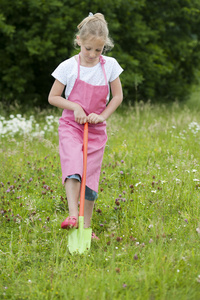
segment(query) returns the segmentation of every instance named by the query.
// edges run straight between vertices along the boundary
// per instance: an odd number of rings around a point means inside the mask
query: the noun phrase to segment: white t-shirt
[[[121,74],[123,70],[116,60],[113,57],[103,56],[104,60],[106,61],[104,65],[105,71],[107,78],[108,83],[105,83],[105,78],[103,72],[102,67],[100,62],[96,65],[92,67],[88,67],[80,66],[80,80],[84,81],[92,85],[96,85],[96,86],[108,84],[113,81]],[[74,56],[59,64],[52,74],[53,77],[66,86],[65,95],[66,99],[68,99],[73,87],[78,74],[78,64]],[[108,95],[107,100],[108,102],[110,94]]]

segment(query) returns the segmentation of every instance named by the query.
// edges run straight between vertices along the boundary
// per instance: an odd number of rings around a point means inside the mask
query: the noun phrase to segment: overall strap
[[[80,77],[80,54],[79,52],[78,59],[78,72],[77,79],[81,78]]]
[[[107,85],[108,83],[107,82],[107,78],[105,70],[104,65],[106,62],[104,58],[103,58],[101,54],[100,59],[100,61],[102,68],[105,80],[105,84]]]

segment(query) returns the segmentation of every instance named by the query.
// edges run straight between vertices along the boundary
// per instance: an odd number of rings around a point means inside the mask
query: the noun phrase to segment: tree
[[[114,55],[125,70],[121,77],[124,91],[125,101],[145,100],[164,101],[177,99],[182,100],[189,90],[189,86],[195,81],[195,72],[200,64],[200,34],[199,30],[200,20],[200,2],[196,0],[142,0],[138,1],[132,0],[101,1],[93,0],[80,1],[74,0],[28,0],[24,1],[18,0],[0,0],[0,79],[0,99],[7,102],[11,102],[16,99],[23,104],[47,105],[48,94],[53,81],[51,74],[58,64],[75,53],[73,42],[77,24],[90,12],[102,12],[108,22],[111,36],[114,40],[115,46],[108,55]]]

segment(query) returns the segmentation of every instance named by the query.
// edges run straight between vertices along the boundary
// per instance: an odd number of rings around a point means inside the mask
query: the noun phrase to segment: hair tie
[[[93,13],[91,12],[90,11],[88,16],[91,17],[93,16]]]

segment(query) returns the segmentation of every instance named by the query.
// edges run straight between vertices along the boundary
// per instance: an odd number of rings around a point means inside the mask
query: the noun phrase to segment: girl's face
[[[83,41],[78,37],[77,36],[78,43],[81,48],[81,65],[90,67],[94,66],[99,62],[99,58],[102,53],[104,46],[104,42],[101,38],[97,38],[92,36],[88,39]]]

